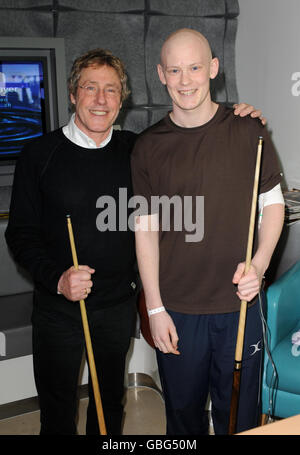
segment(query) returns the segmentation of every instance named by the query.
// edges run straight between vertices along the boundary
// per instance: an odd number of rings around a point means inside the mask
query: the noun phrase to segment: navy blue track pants
[[[156,349],[159,371],[165,400],[168,435],[199,435],[208,433],[208,419],[205,410],[208,394],[210,394],[212,405],[212,416],[215,434],[228,434],[234,362],[239,312],[221,314],[199,315],[191,315],[169,311],[177,329],[179,339],[178,348],[181,355],[165,354]],[[240,390],[239,406],[237,424],[237,432],[243,431],[256,426],[259,414],[260,376],[262,353],[262,326],[258,302],[247,311]]]

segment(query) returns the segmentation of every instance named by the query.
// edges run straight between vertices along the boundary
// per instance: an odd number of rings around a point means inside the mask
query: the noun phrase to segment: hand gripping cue
[[[95,402],[97,414],[100,433],[102,435],[107,435],[102,404],[99,386],[95,364],[90,334],[86,310],[85,301],[80,299],[80,307],[85,339],[89,365],[93,388]],[[70,243],[72,252],[73,261],[75,269],[78,269],[78,263],[77,256],[74,239],[70,215],[67,215],[67,222],[69,234]]]
[[[229,434],[234,434],[236,430],[237,416],[239,397],[242,360],[242,356],[244,340],[245,327],[247,308],[247,301],[243,300],[241,302],[239,321],[236,345],[234,370],[230,413],[229,430]],[[263,138],[259,136],[259,141],[257,151],[255,174],[253,189],[252,202],[249,227],[247,247],[244,275],[248,272],[251,264],[254,232],[257,203],[257,198],[260,168],[262,150]]]

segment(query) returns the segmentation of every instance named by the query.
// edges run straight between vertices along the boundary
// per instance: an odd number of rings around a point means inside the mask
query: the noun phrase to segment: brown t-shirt
[[[245,261],[258,142],[259,135],[264,138],[259,193],[268,191],[281,181],[281,172],[274,149],[267,131],[258,120],[247,117],[242,118],[234,115],[232,110],[220,105],[214,117],[203,126],[192,128],[185,128],[175,125],[168,116],[149,128],[140,135],[135,145],[132,155],[132,173],[134,193],[146,197],[149,207],[147,214],[157,211],[151,207],[151,196],[180,196],[184,202],[184,196],[193,196],[193,221],[201,222],[202,228],[198,226],[198,232],[203,230],[203,237],[196,242],[186,241],[186,235],[191,233],[184,229],[177,232],[174,228],[172,219],[169,232],[160,228],[160,248],[159,281],[162,300],[166,308],[175,311],[193,314],[226,313],[240,310],[240,304],[232,278],[238,263]],[[196,213],[196,196],[203,196],[204,205],[203,212],[200,203]],[[174,219],[175,210],[170,210],[171,215]]]

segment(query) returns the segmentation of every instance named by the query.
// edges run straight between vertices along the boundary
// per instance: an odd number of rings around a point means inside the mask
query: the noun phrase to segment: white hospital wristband
[[[164,306],[160,306],[162,307],[155,308],[151,310],[147,310],[148,314],[148,316],[152,316],[151,315],[165,311],[165,307]]]

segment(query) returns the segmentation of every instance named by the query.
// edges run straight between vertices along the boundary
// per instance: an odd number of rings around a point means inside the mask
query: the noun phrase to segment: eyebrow
[[[98,84],[98,81],[87,80],[81,83],[85,84],[87,83],[94,84]],[[116,83],[106,83],[105,86],[117,87],[119,85]]]
[[[190,66],[201,65],[204,63],[202,62],[196,62],[192,63],[186,66]],[[166,66],[166,68],[180,68],[180,66],[176,65],[169,65],[171,66]]]

